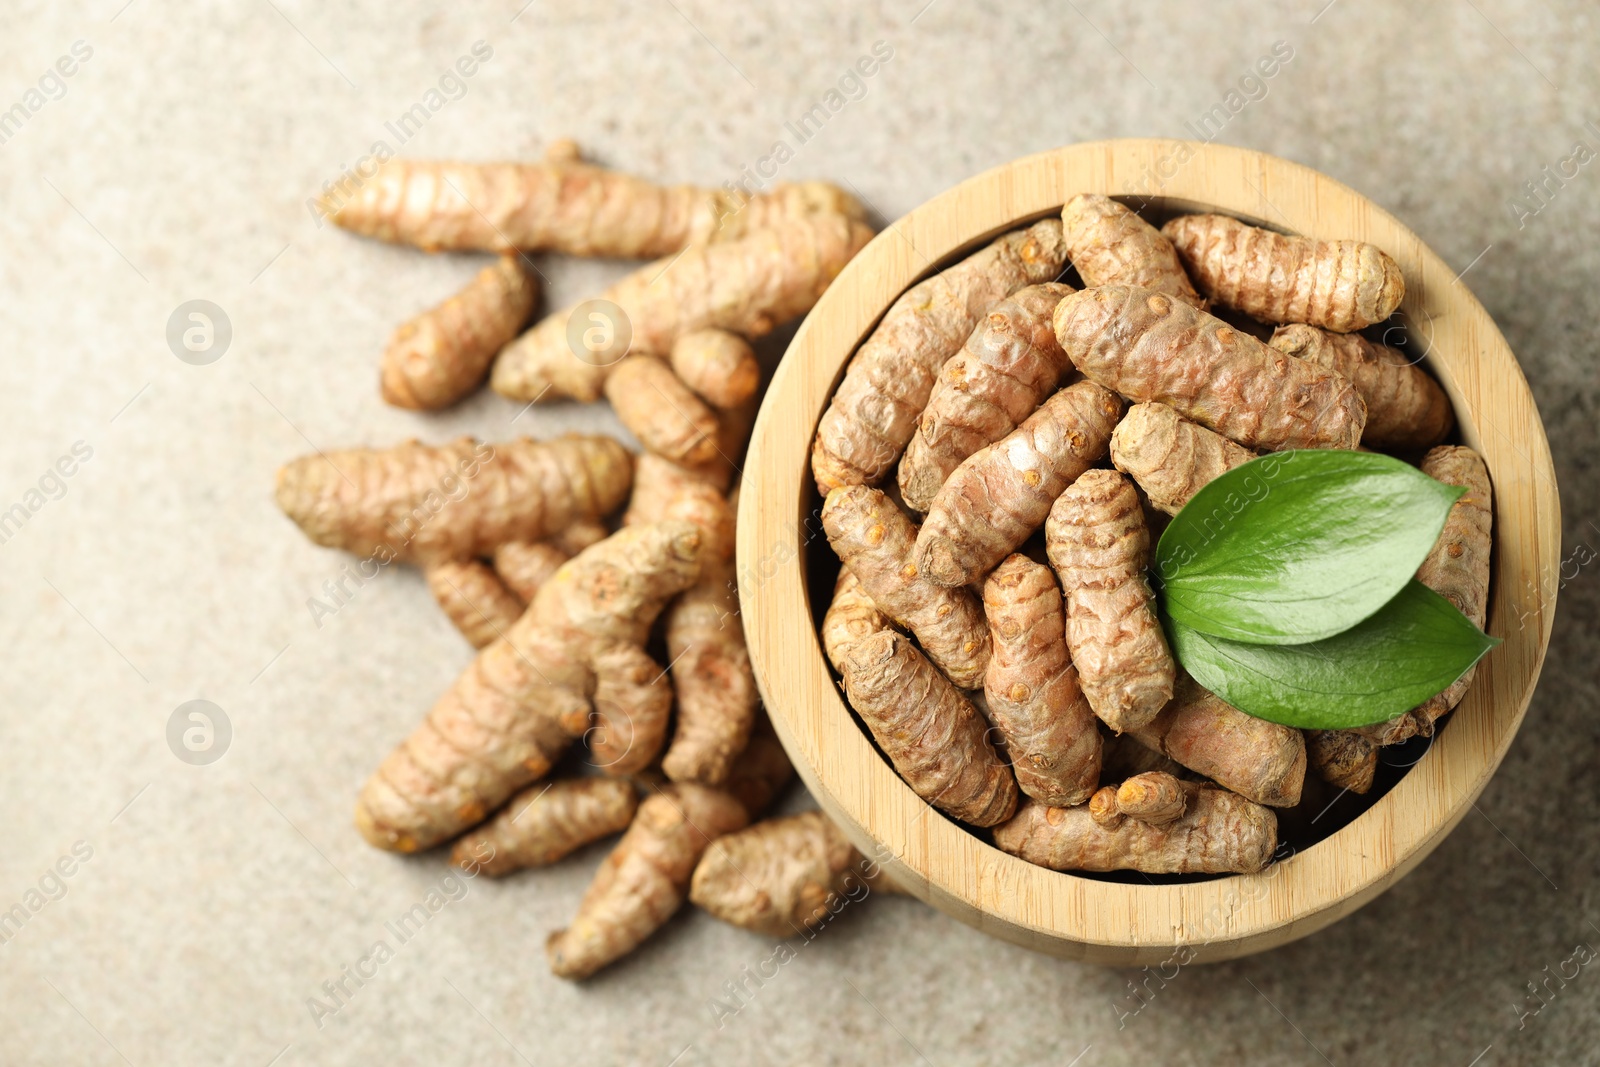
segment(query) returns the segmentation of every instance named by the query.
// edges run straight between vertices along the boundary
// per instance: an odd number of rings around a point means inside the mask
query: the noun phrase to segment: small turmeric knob
[[[1158,826],[1179,819],[1186,810],[1188,799],[1183,783],[1167,772],[1154,771],[1137,775],[1123,782],[1116,791],[1117,810],[1122,814]]]

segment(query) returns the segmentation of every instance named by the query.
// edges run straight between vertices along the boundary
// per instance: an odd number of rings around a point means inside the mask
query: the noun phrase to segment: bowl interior
[[[979,176],[920,207],[879,236],[843,273],[800,329],[770,389],[753,439],[740,517],[740,583],[753,660],[777,729],[819,801],[865,851],[880,858],[911,891],[954,915],[1006,938],[1063,955],[1121,963],[1160,961],[1178,944],[1192,945],[1202,957],[1225,958],[1293,939],[1354,910],[1416,864],[1458,820],[1498,763],[1524,711],[1548,637],[1554,581],[1514,582],[1509,574],[1550,574],[1559,550],[1559,524],[1547,444],[1516,362],[1481,307],[1422,242],[1366,199],[1306,168],[1244,150],[1177,142],[1125,141],[1082,145],[1024,159]],[[807,464],[811,435],[849,357],[899,292],[1009,229],[1058,212],[1065,199],[1084,190],[1118,197],[1156,224],[1177,213],[1217,211],[1283,231],[1372,241],[1398,259],[1408,282],[1402,334],[1377,328],[1372,337],[1413,350],[1445,387],[1456,409],[1459,439],[1485,455],[1496,489],[1496,553],[1488,631],[1507,640],[1480,668],[1472,690],[1439,734],[1385,751],[1376,787],[1364,798],[1323,788],[1308,774],[1307,800],[1291,813],[1280,812],[1281,859],[1259,875],[1210,877],[1066,874],[1032,866],[991,847],[987,833],[963,827],[930,808],[903,784],[840,696],[815,634],[839,568],[817,521],[820,504]]]

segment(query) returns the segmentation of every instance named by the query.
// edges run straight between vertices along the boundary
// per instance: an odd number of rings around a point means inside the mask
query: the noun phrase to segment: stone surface
[[[691,1063],[1590,1063],[1600,1036],[1600,974],[1554,979],[1580,943],[1600,948],[1600,794],[1594,785],[1600,590],[1596,361],[1600,165],[1581,166],[1536,214],[1508,206],[1581,143],[1600,152],[1596,13],[1578,0],[1239,4],[829,3],[804,10],[677,2],[224,3],[33,3],[13,4],[0,45],[0,110],[21,100],[78,40],[93,51],[0,146],[1,510],[39,488],[47,500],[1,547],[0,791],[10,816],[0,859],[0,910],[44,902],[0,948],[0,1059],[9,1064],[474,1062]],[[1271,954],[1157,981],[1135,1016],[1136,973],[1067,964],[1004,945],[906,899],[869,900],[774,970],[771,943],[698,915],[681,916],[629,961],[578,987],[548,976],[541,944],[570,917],[603,847],[505,883],[447,883],[440,858],[403,859],[366,848],[349,823],[358,784],[470,657],[411,569],[390,568],[318,627],[306,606],[349,560],[308,545],[270,500],[274,468],[312,447],[615,426],[604,407],[520,409],[489,394],[429,419],[385,407],[377,396],[377,358],[392,326],[470,278],[479,261],[390,248],[317,226],[306,199],[361,156],[480,39],[494,54],[400,149],[417,156],[532,157],[550,137],[576,136],[599,160],[660,178],[720,184],[788,142],[783,175],[848,181],[885,221],[987,166],[1069,141],[1127,135],[1181,136],[1282,40],[1294,56],[1216,135],[1319,167],[1391,209],[1459,269],[1518,351],[1548,423],[1564,493],[1568,576],[1543,684],[1502,771],[1451,839],[1396,889],[1330,930]],[[173,309],[196,298],[221,306],[233,326],[229,350],[208,366],[179,362],[165,340]],[[212,700],[231,722],[230,749],[211,765],[180,763],[165,741],[175,707]],[[553,305],[590,295],[620,267],[544,258]],[[394,952],[320,1021],[307,1005],[384,939]],[[802,145],[787,127],[836,87],[849,101]],[[385,926],[433,891],[440,908],[404,945]],[[871,78],[852,81],[849,68],[879,40],[894,53]],[[93,454],[60,483],[46,472],[80,440]],[[78,842],[91,856],[58,882],[45,873]]]

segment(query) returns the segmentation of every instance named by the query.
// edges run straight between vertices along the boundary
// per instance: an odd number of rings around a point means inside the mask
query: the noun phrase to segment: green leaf
[[[1342,729],[1389,720],[1448,688],[1500,640],[1484,634],[1444,597],[1412,579],[1390,603],[1350,630],[1317,642],[1294,645],[1266,645],[1238,642],[1203,634],[1170,617],[1167,621],[1173,649],[1180,663],[1200,684],[1240,710],[1257,717],[1298,728]]]
[[[1299,644],[1341,633],[1372,615],[1404,587],[1436,543],[1451,505],[1465,490],[1439,482],[1402,461],[1381,454],[1331,450],[1297,450],[1261,456],[1205,485],[1175,516],[1159,541],[1154,564],[1171,617],[1196,631],[1237,641],[1265,644]]]

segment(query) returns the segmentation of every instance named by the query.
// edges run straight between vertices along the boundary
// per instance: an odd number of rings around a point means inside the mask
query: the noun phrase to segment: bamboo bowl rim
[[[738,523],[738,572],[743,619],[756,678],[778,733],[800,775],[825,811],[906,890],[950,915],[1001,938],[1070,958],[1125,965],[1159,962],[1184,945],[1199,959],[1222,960],[1274,947],[1323,928],[1374,898],[1417,865],[1463,817],[1500,763],[1526,711],[1549,642],[1558,577],[1561,526],[1555,476],[1545,432],[1517,361],[1487,313],[1450,268],[1394,217],[1353,190],[1304,166],[1258,152],[1197,142],[1142,139],[1083,143],[1029,156],[978,175],[931,199],[885,229],[846,267],[798,330],[767,392],[749,448]],[[1451,397],[1463,441],[1484,455],[1494,486],[1495,550],[1487,631],[1505,640],[1479,667],[1472,687],[1427,753],[1380,801],[1333,835],[1261,872],[1187,884],[1150,886],[1101,882],[1039,867],[1000,851],[933,809],[902,781],[847,710],[820,648],[806,583],[807,552],[829,550],[811,516],[810,450],[815,428],[851,356],[896,296],[936,267],[1014,227],[1051,214],[1078,192],[1140,197],[1162,210],[1214,210],[1308,236],[1370,241],[1398,260],[1408,285],[1400,312],[1426,338],[1426,362]]]

